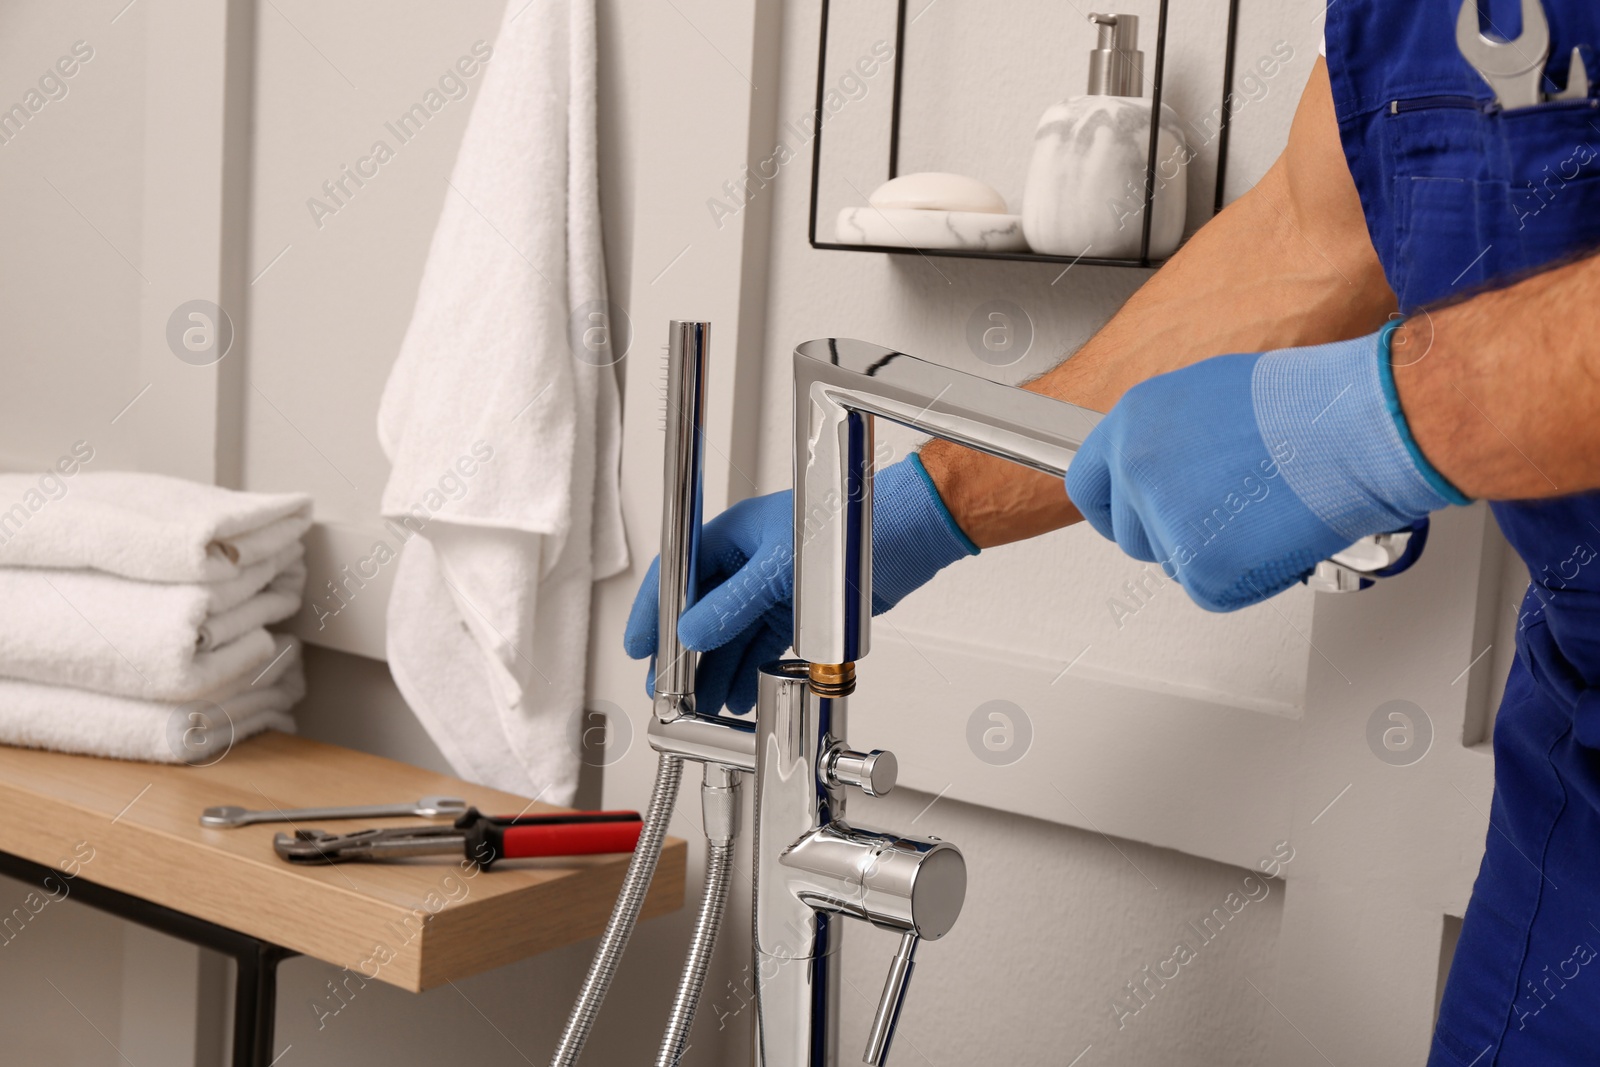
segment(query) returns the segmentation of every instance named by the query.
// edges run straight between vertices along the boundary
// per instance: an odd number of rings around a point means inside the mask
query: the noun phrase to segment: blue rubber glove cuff
[[[1415,440],[1403,411],[1394,377],[1392,361],[1392,336],[1406,321],[1402,318],[1389,323],[1379,333],[1378,359],[1380,381],[1387,409],[1408,452],[1420,472],[1434,490],[1452,505],[1464,506],[1472,502],[1441,474],[1424,455]]]
[[[1251,401],[1263,443],[1277,459],[1288,483],[1309,511],[1349,543],[1384,529],[1400,529],[1442,507],[1469,502],[1436,472],[1415,446],[1394,393],[1388,360],[1392,325],[1377,333],[1345,342],[1265,353],[1258,360],[1251,377]],[[1382,379],[1386,371],[1391,380],[1387,390]]]
[[[876,472],[873,482],[874,505],[873,614],[884,613],[951,563],[981,551],[958,526],[916,453],[904,460]],[[905,551],[914,544],[915,551]]]

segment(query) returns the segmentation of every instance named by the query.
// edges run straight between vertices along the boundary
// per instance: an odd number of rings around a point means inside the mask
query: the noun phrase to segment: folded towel
[[[466,131],[420,285],[415,311],[379,408],[378,438],[393,465],[381,512],[416,529],[397,565],[388,614],[387,648],[391,672],[407,702],[460,775],[512,792],[567,804],[575,789],[592,583],[627,565],[617,486],[620,420],[610,327],[599,216],[596,153],[596,56],[594,0],[551,0],[536,17],[520,18],[526,0],[511,0]]]
[[[306,575],[301,544],[297,540],[217,583],[165,583],[140,581],[85,569],[0,568],[0,671],[1,676],[89,689],[147,700],[187,700],[233,682],[265,664],[274,654],[273,640],[263,626],[291,617],[298,609]]]
[[[243,569],[270,558],[298,540],[311,523],[311,501],[308,495],[245,493],[147,472],[79,472],[69,479],[52,481],[61,487],[55,496],[46,495],[36,474],[0,474],[0,566],[91,568],[145,581],[187,582],[220,581],[237,577]]]
[[[297,639],[279,636],[268,667],[195,700],[181,703],[154,702],[26,681],[0,679],[0,743],[68,752],[165,763],[211,764],[221,758],[233,744],[270,728],[293,733],[296,725],[287,712],[305,693]]]

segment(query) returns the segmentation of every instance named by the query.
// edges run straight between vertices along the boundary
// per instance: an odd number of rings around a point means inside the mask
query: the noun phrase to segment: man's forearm
[[[1406,420],[1421,451],[1445,477],[1468,496],[1491,499],[1545,498],[1600,488],[1600,259],[1589,259],[1537,275],[1511,287],[1483,294],[1459,304],[1412,317],[1397,335],[1393,358],[1394,378]]]
[[[1394,300],[1367,235],[1359,203],[1339,146],[1325,70],[1319,62],[1307,87],[1286,152],[1260,183],[1207,225],[1073,357],[1026,387],[1098,411],[1108,411],[1128,388],[1148,378],[1214,355],[1296,346],[1354,337],[1379,328],[1394,308]],[[942,442],[932,442],[921,450],[923,462],[959,525],[982,548],[1039,535],[1078,520],[1061,480]]]

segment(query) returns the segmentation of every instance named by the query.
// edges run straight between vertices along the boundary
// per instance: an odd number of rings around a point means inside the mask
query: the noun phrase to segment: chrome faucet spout
[[[875,460],[873,422],[877,417],[1060,477],[1100,417],[1096,412],[862,341],[828,337],[801,343],[794,353],[795,652],[803,659],[819,665],[851,665],[870,648],[872,478]],[[847,693],[854,673],[840,670]]]

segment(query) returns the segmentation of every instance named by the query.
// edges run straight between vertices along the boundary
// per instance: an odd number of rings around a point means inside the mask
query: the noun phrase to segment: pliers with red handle
[[[634,851],[642,828],[641,816],[635,811],[579,811],[505,817],[486,816],[471,807],[451,826],[429,825],[332,833],[318,829],[296,830],[294,834],[277,833],[273,848],[282,859],[298,863],[325,863],[382,860],[413,856],[457,854],[487,870],[499,859],[603,854]]]

